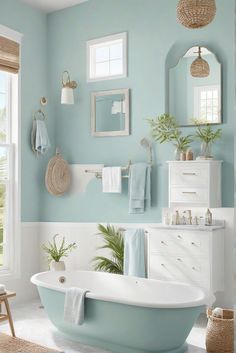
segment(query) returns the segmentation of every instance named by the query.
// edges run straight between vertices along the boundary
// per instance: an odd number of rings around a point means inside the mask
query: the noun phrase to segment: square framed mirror
[[[112,90],[93,92],[91,94],[91,130],[92,136],[100,137],[113,136],[128,136],[130,133],[130,111],[129,103],[130,89],[115,89],[117,90]]]

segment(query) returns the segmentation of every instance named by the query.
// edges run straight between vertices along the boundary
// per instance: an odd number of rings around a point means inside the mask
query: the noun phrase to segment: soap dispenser
[[[212,214],[210,210],[211,209],[207,209],[207,211],[205,215],[205,225],[208,226],[212,226]]]

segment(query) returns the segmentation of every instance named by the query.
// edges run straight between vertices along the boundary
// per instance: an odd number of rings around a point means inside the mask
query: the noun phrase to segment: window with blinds
[[[4,71],[0,71],[0,267],[8,267],[9,257],[9,244],[8,240],[10,238],[12,219],[12,202],[11,202],[13,190],[12,189],[13,184],[12,177],[13,167],[12,151],[13,147],[11,129],[11,98],[12,74]]]
[[[19,64],[20,48],[19,43],[16,42],[4,37],[0,36],[0,70],[12,73],[18,73],[20,65]]]
[[[20,240],[19,233],[19,216],[20,202],[18,190],[20,186],[19,173],[19,158],[20,154],[18,141],[19,131],[18,111],[19,109],[19,80],[20,58],[20,52],[21,34],[1,25],[0,26],[0,275],[9,276],[19,274],[19,256],[18,245]]]

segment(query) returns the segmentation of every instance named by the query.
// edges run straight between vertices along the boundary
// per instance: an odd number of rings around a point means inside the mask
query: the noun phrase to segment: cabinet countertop
[[[157,224],[155,226],[151,226],[148,228],[153,229],[162,229],[177,230],[196,231],[204,231],[211,232],[215,230],[223,229],[225,228],[224,221],[218,221],[217,224],[211,226],[207,226],[203,225],[204,226],[198,225],[165,225],[161,223]]]

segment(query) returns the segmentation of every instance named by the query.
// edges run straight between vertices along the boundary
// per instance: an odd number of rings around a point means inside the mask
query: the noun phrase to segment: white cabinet
[[[148,278],[165,280],[170,281],[180,281],[197,285],[204,288],[213,293],[224,290],[224,229],[218,226],[202,228],[198,230],[187,230],[180,226],[173,227],[161,225],[154,228],[149,228],[146,230],[148,242]]]
[[[209,207],[214,208],[221,207],[221,169],[222,161],[210,160],[202,161],[174,161],[168,162],[169,174],[169,207]]]

